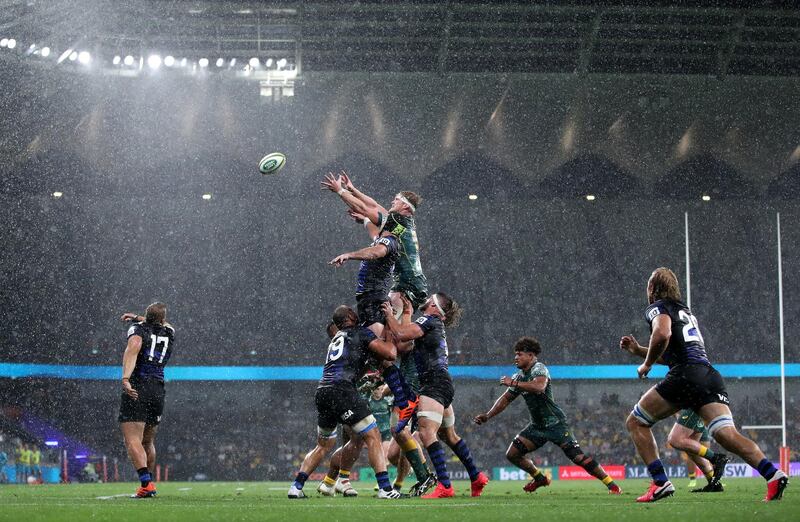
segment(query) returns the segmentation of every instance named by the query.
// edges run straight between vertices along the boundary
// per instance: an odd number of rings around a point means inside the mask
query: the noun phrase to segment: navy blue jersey
[[[425,385],[435,374],[448,371],[448,350],[444,325],[439,317],[428,315],[422,315],[415,322],[425,334],[414,341],[414,357],[420,382]]]
[[[388,293],[393,283],[393,277],[395,262],[399,256],[399,246],[397,238],[391,235],[381,237],[377,237],[370,246],[383,245],[386,247],[387,251],[386,255],[380,258],[369,260],[362,260],[358,272],[357,281],[356,296],[375,293],[388,296]]]
[[[652,321],[659,315],[664,314],[669,315],[672,323],[671,334],[668,345],[662,356],[663,361],[671,368],[677,364],[696,363],[710,365],[705,349],[703,339],[698,326],[697,320],[686,305],[679,301],[664,299],[656,302],[649,306],[645,312],[646,319],[652,330]]]
[[[152,324],[145,322],[138,322],[129,327],[127,334],[128,339],[135,334],[142,338],[142,345],[136,360],[135,366],[131,378],[154,378],[164,381],[164,368],[168,362],[174,349],[174,330],[171,326],[165,325]]]
[[[334,337],[329,344],[322,377],[318,386],[329,386],[341,381],[355,383],[365,373],[367,365],[372,359],[372,353],[369,348],[369,344],[377,338],[367,327],[359,326],[341,329]]]

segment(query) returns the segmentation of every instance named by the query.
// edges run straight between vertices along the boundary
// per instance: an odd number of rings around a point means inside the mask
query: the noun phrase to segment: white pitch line
[[[124,497],[129,497],[131,496],[130,492],[125,494],[119,494],[107,496],[100,496],[96,497],[96,499],[101,500],[107,500],[115,498]]]

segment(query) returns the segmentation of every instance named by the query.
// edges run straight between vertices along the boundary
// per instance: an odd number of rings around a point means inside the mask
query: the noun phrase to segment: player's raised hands
[[[620,348],[632,354],[636,355],[636,350],[639,346],[638,341],[631,335],[625,335],[620,340]]]
[[[355,188],[349,176],[345,170],[342,170],[339,177],[339,180],[343,187],[351,191]]]
[[[381,304],[381,309],[385,316],[390,317],[388,316],[394,317],[394,310],[390,302],[386,301]]]
[[[476,424],[481,425],[487,423],[489,419],[488,415],[484,414],[481,414],[477,415],[473,418],[473,422]]]
[[[324,191],[326,189],[331,191],[337,193],[342,189],[342,184],[339,179],[333,173],[329,172],[321,183],[321,187]]]
[[[338,267],[343,265],[346,261],[350,259],[350,258],[349,254],[342,254],[332,259],[328,264]]]

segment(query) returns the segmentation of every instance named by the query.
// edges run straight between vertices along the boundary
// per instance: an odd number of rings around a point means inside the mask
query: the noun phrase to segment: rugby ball
[[[274,174],[281,170],[285,164],[286,160],[286,156],[282,153],[278,152],[274,152],[265,156],[260,160],[258,168],[260,173],[264,175],[269,175]]]

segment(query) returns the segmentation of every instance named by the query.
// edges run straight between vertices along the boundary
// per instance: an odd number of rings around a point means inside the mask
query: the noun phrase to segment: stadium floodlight
[[[50,55],[51,51],[51,49],[50,48],[46,46],[41,49],[40,54],[43,57],[47,57]]]
[[[184,67],[187,65],[187,58],[183,57],[180,63],[180,64],[183,68]]]
[[[273,63],[273,60],[274,59],[270,58],[266,60],[265,65],[267,67],[271,67]]]
[[[231,67],[235,66],[237,60],[235,59],[237,58],[232,58],[229,63],[229,67]]]
[[[277,61],[277,66],[278,68],[282,68],[286,66],[287,65],[287,61],[286,58],[282,58]]]
[[[70,47],[69,49],[65,50],[59,57],[57,61],[58,64],[62,63],[65,60],[70,56],[73,51]]]
[[[478,199],[478,195],[476,194],[469,194],[468,197],[468,199],[473,201]]]
[[[91,61],[91,56],[89,52],[85,51],[81,51],[78,55],[78,61],[82,64],[86,65],[90,63]]]
[[[164,59],[164,65],[168,67],[172,67],[173,66],[175,62],[175,58],[171,55],[167,55]]]
[[[113,65],[119,65],[121,61],[121,57],[119,55],[115,55],[112,61]]]
[[[0,39],[0,47],[7,47],[9,39],[7,38],[4,38]]]
[[[220,57],[220,58],[217,59],[215,63],[218,68],[222,67],[224,64],[224,59]]]
[[[76,51],[72,51],[69,55],[69,57],[68,57],[70,61],[75,61],[78,57],[79,53]]]
[[[259,66],[260,64],[259,58],[256,57],[252,57],[248,62],[250,66],[254,68]]]
[[[15,48],[17,43],[15,39],[13,38],[9,38],[11,39],[8,39],[7,47],[10,49],[14,49]]]
[[[59,191],[56,191],[52,193],[52,196],[55,198],[61,198],[63,195],[63,193]]]
[[[209,62],[210,61],[206,58],[201,58],[200,60],[199,58],[198,64],[199,66],[204,68],[208,66]]]
[[[203,200],[210,200],[212,199],[212,195],[209,193],[205,194],[203,194],[202,197]]]
[[[596,199],[595,195],[589,194],[588,193],[585,197],[586,200],[589,201],[593,201]]]
[[[59,445],[58,441],[56,440],[46,440],[44,444],[49,447],[55,447]]]
[[[702,200],[707,202],[711,200],[711,197],[708,195],[702,195]]]
[[[133,65],[134,61],[134,59],[132,55],[126,55],[123,62],[126,66],[130,66]]]
[[[155,54],[148,56],[147,62],[148,66],[152,69],[154,70],[158,69],[161,65],[162,61],[160,55],[156,54]]]

